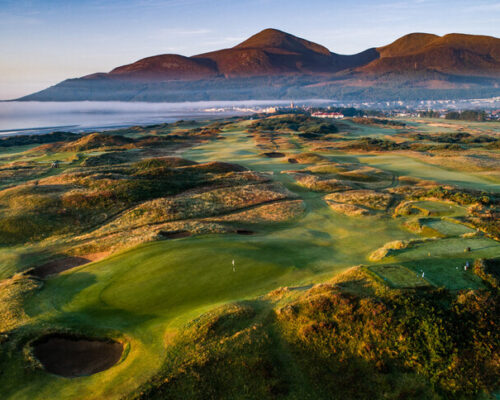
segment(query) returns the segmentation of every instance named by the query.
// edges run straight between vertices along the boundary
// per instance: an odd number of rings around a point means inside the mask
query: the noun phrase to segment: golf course
[[[253,116],[179,122],[73,135],[47,136],[46,142],[16,143],[14,137],[0,140],[0,399],[224,399],[468,398],[487,399],[500,393],[499,307],[500,253],[500,122],[442,122],[432,119],[396,119],[396,125],[385,126],[376,117],[367,124],[351,119],[329,122],[303,114],[257,114]],[[457,142],[456,132],[467,133],[467,141]],[[350,392],[360,380],[357,396]]]

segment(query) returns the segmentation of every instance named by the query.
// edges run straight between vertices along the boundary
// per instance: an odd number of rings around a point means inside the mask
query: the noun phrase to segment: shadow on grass
[[[88,297],[82,298],[78,296],[82,291],[98,283],[95,275],[87,272],[78,272],[67,275],[56,277],[48,282],[27,304],[26,311],[31,317],[40,316],[43,320],[45,325],[77,328],[84,326],[94,329],[101,327],[120,330],[129,329],[156,318],[156,315],[146,313],[138,313],[109,306],[100,298],[100,291],[89,293]]]

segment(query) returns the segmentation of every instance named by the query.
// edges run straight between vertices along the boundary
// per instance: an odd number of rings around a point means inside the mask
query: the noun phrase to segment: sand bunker
[[[159,234],[162,238],[167,239],[174,239],[183,238],[191,236],[191,233],[188,231],[160,231]]]
[[[109,255],[109,252],[102,252],[98,253],[88,254],[81,257],[74,256],[66,257],[61,258],[36,267],[29,271],[30,275],[40,278],[45,278],[50,275],[57,274],[70,269],[92,262],[97,261]]]
[[[267,153],[262,153],[263,156],[270,158],[280,158],[285,157],[285,154],[280,152],[265,152]]]
[[[243,229],[240,229],[236,230],[236,233],[240,235],[254,235],[255,233],[254,231]]]
[[[40,266],[36,267],[31,271],[31,275],[41,278],[44,278],[48,276],[53,274],[57,274],[66,270],[91,262],[88,258],[80,257],[67,257],[54,261],[50,262]]]
[[[48,372],[65,377],[74,377],[91,375],[108,369],[114,365],[120,360],[123,350],[123,344],[109,340],[108,341],[85,338],[78,338],[60,334],[54,334],[43,337],[33,344],[34,354]]]

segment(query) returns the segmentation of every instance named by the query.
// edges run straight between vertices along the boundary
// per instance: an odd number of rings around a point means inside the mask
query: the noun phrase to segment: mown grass
[[[475,232],[474,230],[464,225],[446,220],[438,219],[433,219],[425,222],[424,221],[424,225],[428,226],[431,228],[436,230],[444,235],[449,236],[457,236],[461,235]]]
[[[420,275],[400,265],[374,265],[367,268],[372,272],[381,278],[386,283],[395,288],[409,288],[428,287],[429,283]]]

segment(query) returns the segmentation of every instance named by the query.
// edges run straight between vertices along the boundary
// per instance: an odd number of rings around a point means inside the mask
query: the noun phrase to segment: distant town
[[[500,97],[494,97],[485,99],[453,100],[394,101],[382,102],[356,102],[344,103],[328,101],[320,102],[316,101],[312,102],[304,101],[296,103],[292,102],[288,105],[271,105],[246,107],[238,106],[207,108],[202,111],[213,113],[237,112],[263,114],[275,114],[305,112],[314,117],[330,119],[341,119],[347,117],[377,116],[409,118],[424,118],[461,119],[485,121],[500,121]]]

